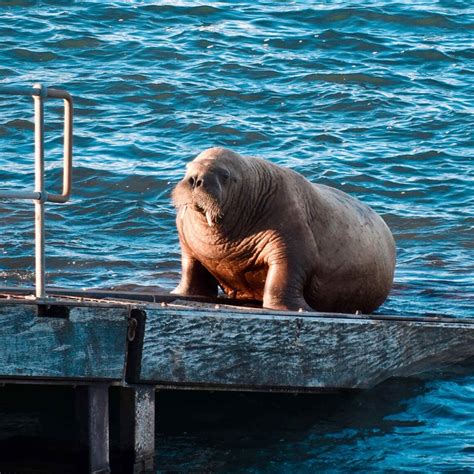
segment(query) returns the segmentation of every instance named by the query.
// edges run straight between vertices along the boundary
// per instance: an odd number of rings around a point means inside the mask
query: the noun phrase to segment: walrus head
[[[178,209],[178,218],[183,218],[188,209],[192,209],[202,215],[206,220],[208,225],[212,227],[220,223],[224,217],[231,197],[235,192],[235,184],[237,180],[239,155],[223,148],[212,148],[203,152],[187,165],[187,170],[183,179],[177,184],[172,193],[173,204]]]

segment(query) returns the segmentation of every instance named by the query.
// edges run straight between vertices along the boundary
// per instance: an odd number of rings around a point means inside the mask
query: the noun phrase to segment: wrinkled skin
[[[182,253],[182,279],[174,294],[216,296],[219,284],[229,296],[240,299],[254,299],[262,301],[265,308],[281,310],[312,310],[333,312],[370,313],[384,302],[392,286],[395,263],[395,244],[390,230],[381,218],[366,205],[344,193],[328,186],[312,184],[299,174],[257,158],[244,157],[223,148],[211,148],[198,155],[187,167],[186,175],[173,191],[172,198],[177,211],[177,223]]]

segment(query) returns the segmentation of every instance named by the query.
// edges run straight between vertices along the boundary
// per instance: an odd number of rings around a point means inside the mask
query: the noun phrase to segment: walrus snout
[[[179,209],[178,217],[183,220],[188,208],[192,209],[203,216],[209,226],[212,227],[221,221],[223,215],[221,207],[224,192],[222,180],[219,174],[215,173],[209,166],[203,166],[199,163],[189,163],[187,172],[183,178],[174,189],[172,195],[174,205]]]
[[[183,180],[183,184],[188,187],[189,191],[195,196],[206,194],[219,202],[222,201],[223,194],[228,186],[228,181],[231,173],[225,168],[221,166],[213,166],[213,164],[206,161],[205,163],[198,162],[194,162],[189,165],[187,172]]]
[[[203,180],[201,177],[197,176],[191,176],[187,180],[192,189],[198,188],[203,184]]]
[[[194,196],[203,195],[209,195],[215,199],[220,200],[222,192],[221,184],[218,178],[214,174],[207,171],[199,173],[192,173],[187,175],[183,180],[184,184],[188,186],[190,191]]]
[[[198,173],[188,176],[186,179],[187,182],[192,189],[195,190],[199,188],[202,188],[206,190],[216,188],[218,183],[214,177],[208,173]]]

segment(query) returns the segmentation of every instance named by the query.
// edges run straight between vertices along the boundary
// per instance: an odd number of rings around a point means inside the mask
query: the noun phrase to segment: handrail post
[[[0,189],[0,199],[33,199],[35,206],[35,295],[37,300],[46,299],[45,282],[45,212],[44,208],[45,202],[66,203],[70,198],[72,187],[72,166],[73,100],[69,93],[63,90],[46,88],[40,84],[34,84],[32,88],[0,87],[0,94],[33,96],[34,102],[35,184],[35,191],[19,190],[8,191]],[[45,189],[44,176],[44,101],[49,97],[64,100],[64,128],[63,175],[63,188],[61,194],[48,193]]]
[[[33,96],[34,101],[35,121],[35,192],[39,193],[39,199],[35,200],[35,267],[36,289],[36,298],[41,299],[46,298],[45,289],[45,241],[44,218],[45,187],[44,184],[44,102],[47,92],[45,88],[40,84],[35,84],[33,87],[40,90],[38,94]]]

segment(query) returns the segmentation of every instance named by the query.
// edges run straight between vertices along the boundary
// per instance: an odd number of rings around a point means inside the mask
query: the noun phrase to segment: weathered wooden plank
[[[129,308],[125,306],[108,307],[70,306],[68,318],[37,317],[37,306],[31,304],[0,304],[0,378],[32,377],[37,378],[90,379],[122,380],[125,366]]]
[[[363,318],[325,315],[314,313],[297,314],[254,311],[184,310],[170,307],[148,307],[141,368],[140,381],[170,386],[192,386],[252,389],[282,389],[297,390],[348,389],[368,388],[391,376],[406,376],[463,359],[474,355],[474,325],[469,321],[418,321],[412,320]]]
[[[236,300],[225,296],[215,297],[189,296],[170,294],[154,287],[147,287],[138,287],[134,290],[86,289],[79,290],[51,287],[46,288],[47,294],[53,297],[70,297],[83,299],[116,301],[121,300],[154,303],[171,303],[178,299],[190,303],[200,302],[217,304],[221,303],[235,305],[240,307],[245,306],[256,307],[261,306],[261,302],[250,300]],[[27,295],[33,295],[36,290],[32,287],[24,287],[20,288],[12,287],[0,287],[0,298],[10,296],[23,297]]]

